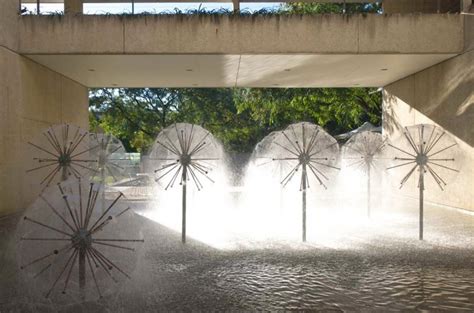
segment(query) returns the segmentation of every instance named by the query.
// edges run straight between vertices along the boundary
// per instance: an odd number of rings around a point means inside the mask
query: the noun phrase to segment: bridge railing
[[[313,3],[333,3],[342,4],[340,13],[344,13],[346,4],[357,3],[372,3],[381,2],[384,0],[243,0],[245,1],[237,0],[19,0],[19,6],[21,14],[49,14],[54,13],[75,14],[79,14],[83,13],[83,6],[89,4],[100,4],[104,5],[111,4],[126,4],[130,6],[126,13],[137,14],[136,6],[140,4],[174,4],[178,7],[184,4],[222,4],[231,8],[235,12],[240,10],[242,4],[246,3],[251,4],[261,3],[276,4],[290,3],[294,2]]]
[[[396,0],[243,0],[245,1],[237,0],[19,0],[19,9],[21,14],[49,14],[53,13],[62,14],[84,14],[84,5],[92,4],[113,5],[127,4],[128,9],[121,13],[135,14],[144,12],[135,10],[137,5],[152,4],[173,4],[177,7],[181,7],[185,4],[221,4],[226,5],[236,12],[240,11],[242,4],[269,3],[280,4],[296,2],[311,3],[332,3],[341,4],[341,13],[346,13],[346,5],[356,3],[363,4],[380,3],[389,2],[391,7]],[[431,5],[429,13],[460,13],[471,7],[473,0],[428,0]],[[420,6],[409,4],[401,4],[407,6],[413,6],[414,13]],[[414,1],[422,1],[420,0],[411,0]]]

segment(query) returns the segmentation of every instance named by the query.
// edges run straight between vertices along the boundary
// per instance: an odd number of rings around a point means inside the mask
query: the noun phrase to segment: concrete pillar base
[[[83,0],[64,0],[64,13],[67,15],[71,15],[82,14],[83,12]]]

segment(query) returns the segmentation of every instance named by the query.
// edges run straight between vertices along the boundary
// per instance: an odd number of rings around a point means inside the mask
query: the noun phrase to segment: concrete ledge
[[[279,54],[283,53],[300,54],[376,54],[380,53],[403,54],[433,54],[462,53],[464,46],[464,24],[462,15],[452,14],[370,15],[334,15],[245,16],[215,16],[209,15],[195,16],[191,15],[105,16],[80,15],[76,16],[22,16],[19,23],[20,41],[20,53],[27,54],[232,54]]]

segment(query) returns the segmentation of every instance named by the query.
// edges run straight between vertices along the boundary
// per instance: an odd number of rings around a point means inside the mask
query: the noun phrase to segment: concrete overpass
[[[89,87],[112,86],[137,87],[147,86],[202,87],[326,87],[383,86],[462,53],[464,46],[464,19],[461,15],[430,14],[426,15],[353,15],[273,16],[95,16],[23,16],[19,24],[19,53]]]
[[[402,126],[424,121],[435,122],[457,137],[465,156],[466,165],[462,177],[445,193],[428,195],[431,200],[448,205],[474,210],[472,187],[474,162],[474,132],[472,126],[474,118],[474,19],[469,10],[471,1],[463,1],[459,7],[463,14],[431,13],[438,1],[415,0],[403,6],[403,1],[385,0],[386,8],[396,13],[380,15],[330,15],[246,16],[242,15],[220,16],[209,15],[195,16],[176,15],[166,16],[86,16],[77,11],[77,0],[66,0],[69,10],[65,16],[17,16],[18,4],[8,0],[0,0],[0,144],[0,216],[25,207],[35,197],[36,185],[23,174],[29,157],[25,152],[25,143],[50,124],[66,122],[88,127],[88,87],[145,87],[329,87],[384,86],[384,132],[394,138]],[[415,8],[410,6],[418,1],[420,6]]]

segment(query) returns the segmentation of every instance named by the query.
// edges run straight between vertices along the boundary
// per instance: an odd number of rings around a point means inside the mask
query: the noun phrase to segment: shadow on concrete
[[[410,106],[410,111],[414,109],[427,117],[470,146],[474,147],[474,128],[472,124],[474,120],[474,63],[470,62],[474,55],[474,50],[456,58],[465,58],[466,60],[455,61],[449,60],[407,78],[405,82],[399,81],[394,84],[402,83],[409,91],[405,90],[399,93],[395,91],[395,95],[384,94],[384,110],[383,114],[384,128],[391,134],[400,129],[401,125],[398,122],[398,118],[393,107],[396,103],[398,98]]]

